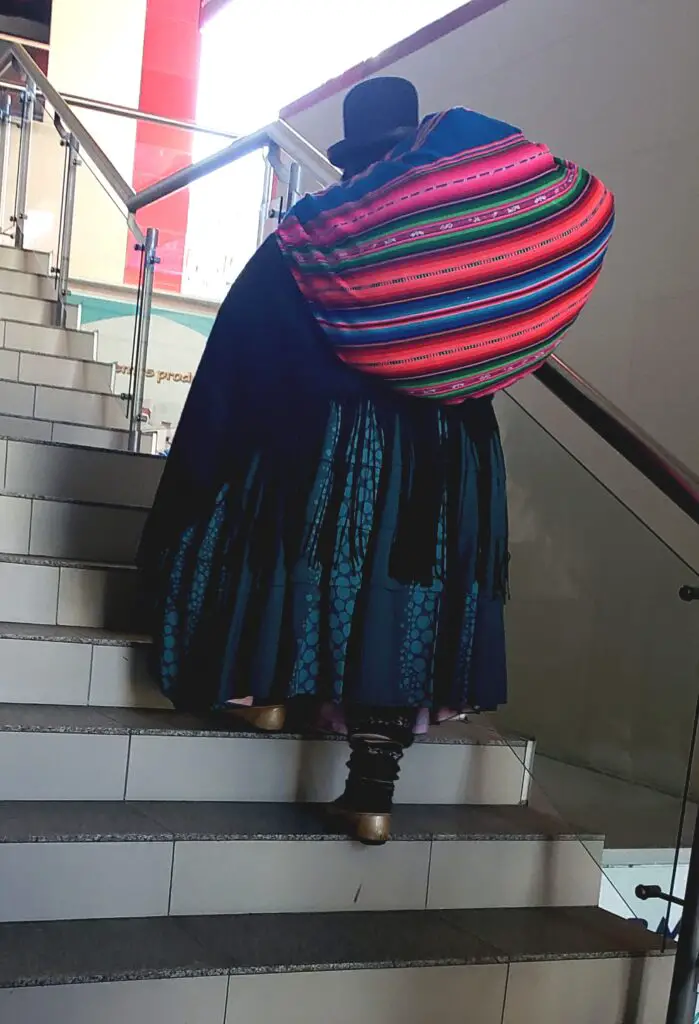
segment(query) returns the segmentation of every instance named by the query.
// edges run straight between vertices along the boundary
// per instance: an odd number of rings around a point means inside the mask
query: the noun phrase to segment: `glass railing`
[[[0,122],[0,208],[7,211],[0,225],[2,242],[52,254],[57,326],[75,324],[78,305],[84,328],[99,328],[98,359],[115,364],[115,391],[125,401],[131,450],[167,450],[221,300],[252,253],[304,187],[326,185],[338,176],[329,163],[290,128],[281,122],[244,137],[79,98],[59,96],[23,47],[9,45],[0,54],[0,106],[6,95],[13,105]]]

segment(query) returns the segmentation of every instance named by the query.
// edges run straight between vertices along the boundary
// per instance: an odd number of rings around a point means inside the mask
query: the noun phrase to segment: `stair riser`
[[[53,356],[87,360],[94,360],[96,356],[96,334],[92,332],[60,329],[7,320],[0,320],[0,346],[9,350]]]
[[[22,321],[31,324],[46,326],[54,326],[56,322],[56,302],[33,298],[14,294],[0,293],[0,317],[10,320]],[[77,329],[80,325],[80,311],[78,306],[67,306],[66,328]]]
[[[43,386],[0,380],[0,412],[6,415],[69,423],[101,428],[126,430],[127,425],[124,404],[114,396]]]
[[[55,446],[0,440],[0,484],[4,478],[5,490],[33,496],[113,504],[124,504],[148,508],[152,505],[166,460],[113,452],[94,452]]]
[[[145,511],[84,505],[67,502],[55,502],[0,495],[0,551],[7,553],[124,564],[134,564],[146,516]]]
[[[145,734],[124,735],[22,732],[2,732],[0,736],[0,800],[115,800],[160,801],[324,802],[336,798],[344,786],[348,745],[339,741],[313,741],[288,738],[263,739],[259,738],[157,735]],[[523,747],[514,752],[504,745],[428,744],[416,744],[405,760],[396,797],[398,803],[467,804],[519,804],[522,798],[524,778],[522,765]]]
[[[24,353],[5,348],[0,350],[0,379],[26,384],[42,385],[54,388],[68,388],[111,395],[113,394],[114,366],[109,364],[103,364],[31,353]]]
[[[599,900],[600,870],[583,845],[576,840],[394,841],[379,850],[368,851],[357,844],[341,841],[261,840],[257,841],[161,841],[0,843],[0,921],[26,921],[229,914],[573,906],[594,906]],[[601,860],[601,841],[592,852]]]
[[[0,268],[33,274],[48,275],[50,268],[50,255],[46,253],[41,253],[28,250],[20,250],[10,246],[0,245]]]
[[[633,1024],[657,1024],[664,1019],[673,964],[671,957],[623,958],[602,958],[483,964],[461,966],[269,973],[223,975],[0,990],[0,1018],[18,1024],[122,1024],[126,1021],[159,1024],[259,1024],[280,1021],[309,1024],[413,1024],[463,1024],[467,1020],[483,1024],[590,1024],[632,1024],[628,1011],[629,991],[634,992]]]
[[[41,419],[0,415],[0,438],[5,438],[28,441],[53,442],[65,444],[72,444],[101,449],[124,452],[128,449],[128,432],[124,430],[111,430]]]
[[[146,660],[146,645],[128,646],[3,638],[0,642],[0,703],[11,703],[109,707],[171,708],[171,704],[161,695],[148,675]]]
[[[136,627],[134,611],[138,584],[137,574],[132,571],[113,569],[87,569],[0,562],[0,622],[54,625],[91,626],[116,630],[133,631]]]
[[[0,293],[31,297],[51,301],[56,299],[56,287],[54,279],[50,277],[43,277],[35,273],[24,271],[14,271],[0,267]]]

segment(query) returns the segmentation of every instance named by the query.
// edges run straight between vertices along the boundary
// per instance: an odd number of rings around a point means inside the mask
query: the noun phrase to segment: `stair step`
[[[129,436],[127,429],[107,429],[68,422],[55,421],[31,417],[9,416],[0,414],[0,438],[50,443],[55,442],[63,444],[117,451],[127,451]]]
[[[628,1008],[629,981],[634,980],[634,1024],[656,1024],[662,1019],[669,989],[672,955],[662,956],[660,940],[651,933],[595,908],[541,908],[531,909],[333,913],[137,919],[0,925],[0,1017],[16,1024],[117,1024],[127,1020],[160,1024],[254,1024],[283,1020],[299,1024],[355,1024],[359,1019],[366,1024],[462,1024],[467,1019],[483,1024],[560,1024],[565,1020],[631,1024]]]
[[[114,364],[96,362],[92,360],[23,352],[2,348],[0,352],[0,377],[5,380],[26,384],[41,385],[49,387],[66,388],[94,393],[114,395]]]
[[[116,395],[79,390],[74,388],[25,383],[9,380],[0,380],[0,412],[7,415],[76,424],[101,428],[127,430],[125,405]]]
[[[21,321],[31,324],[45,326],[54,326],[56,322],[56,301],[52,301],[8,293],[0,291],[0,318]],[[69,305],[67,309],[66,327],[77,330],[80,326],[80,310],[79,306]]]
[[[7,704],[0,706],[0,800],[73,800],[294,802],[313,803],[333,800],[342,789],[346,772],[347,748],[341,737],[304,738],[296,734],[258,735],[238,726],[228,715],[191,716],[171,711]],[[405,761],[397,793],[397,803],[468,804],[520,804],[526,800],[528,776],[535,745],[521,737],[502,737],[485,717],[472,722],[445,724],[418,740]]]
[[[78,447],[74,445],[41,442],[0,440],[0,480],[8,491],[39,497],[73,500],[148,508],[152,505],[166,460],[146,455],[117,451],[96,450],[92,447]]]
[[[0,620],[33,624],[87,626],[132,631],[134,627],[138,580],[136,570],[120,565],[101,564],[68,559],[1,553],[0,558]]]
[[[0,268],[27,273],[34,273],[46,276],[50,272],[51,257],[49,253],[30,250],[17,249],[11,246],[0,244]]]
[[[57,295],[55,279],[37,272],[2,267],[0,262],[0,293],[5,293],[49,300],[55,300]]]
[[[94,331],[57,328],[37,325],[9,319],[0,319],[0,347],[22,352],[89,360],[96,358],[97,335]]]
[[[5,883],[0,892],[0,921],[14,921],[173,915],[427,909],[487,907],[596,905],[600,896],[602,837],[580,836],[551,818],[522,807],[450,807],[402,806],[395,811],[391,844],[371,854],[342,835],[328,833],[324,811],[307,804],[135,803],[22,803],[0,803],[0,871]]]
[[[134,564],[147,513],[141,509],[73,501],[37,498],[0,492],[0,550],[12,554],[42,556],[130,565]]]

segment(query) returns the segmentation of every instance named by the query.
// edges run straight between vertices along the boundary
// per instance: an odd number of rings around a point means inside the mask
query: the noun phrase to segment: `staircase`
[[[603,836],[584,835],[526,806],[534,746],[527,738],[502,737],[488,717],[439,729],[409,751],[399,788],[393,841],[382,849],[366,849],[326,832],[317,806],[342,790],[347,746],[338,740],[255,736],[216,718],[202,719],[173,713],[145,677],[146,646],[134,610],[137,578],[133,565],[138,538],[162,468],[162,459],[126,453],[126,416],[113,388],[112,367],[94,361],[94,335],[79,330],[78,309],[68,330],[54,329],[47,256],[0,247],[0,880],[0,1021],[16,1024],[390,1024],[663,1024],[672,963],[649,932],[597,909]]]

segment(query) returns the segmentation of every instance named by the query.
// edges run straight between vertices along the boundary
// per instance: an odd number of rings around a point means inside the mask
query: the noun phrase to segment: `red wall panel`
[[[140,98],[139,108],[146,112],[190,121],[195,119],[200,47],[199,17],[201,0],[147,0]],[[138,217],[141,227],[156,227],[160,233],[159,257],[161,261],[156,273],[156,288],[180,292],[189,206],[188,192],[183,191],[141,211]],[[192,137],[191,132],[138,122],[132,185],[137,191],[190,163],[192,158]],[[137,282],[140,259],[131,247],[126,260],[125,280],[129,283]]]

